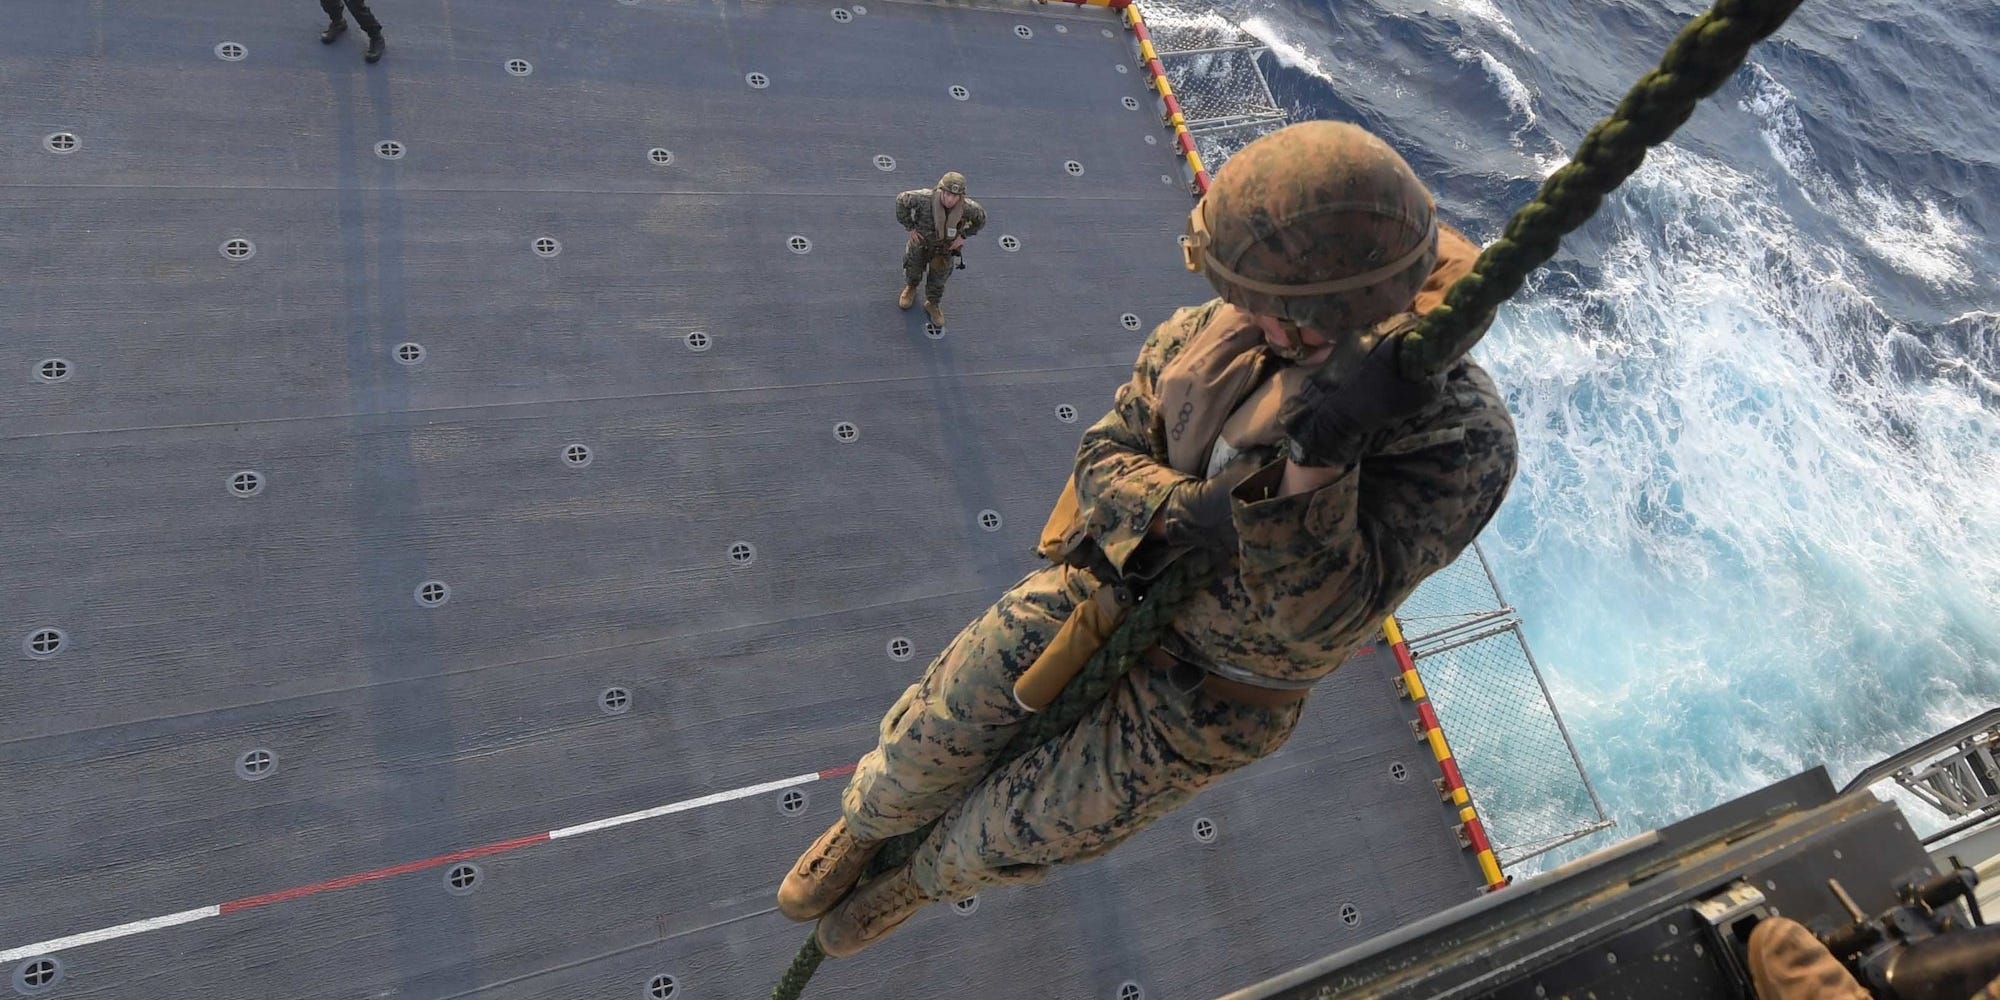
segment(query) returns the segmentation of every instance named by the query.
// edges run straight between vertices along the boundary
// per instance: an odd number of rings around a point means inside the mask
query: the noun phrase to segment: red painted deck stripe
[[[333,879],[317,883],[246,898],[220,904],[220,912],[225,915],[256,907],[337,890],[468,859],[493,855],[548,841],[549,834],[544,832],[523,837]]]

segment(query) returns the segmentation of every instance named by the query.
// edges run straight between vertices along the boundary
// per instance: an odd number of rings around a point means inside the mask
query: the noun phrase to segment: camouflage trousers
[[[903,260],[905,283],[911,287],[923,281],[926,302],[940,302],[947,281],[956,265],[956,259],[947,251],[941,256],[935,255],[927,245],[914,242],[908,242]]]
[[[1069,732],[995,770],[994,760],[1029,714],[1013,700],[1012,683],[1035,659],[1075,606],[1093,591],[1097,581],[1088,571],[1052,565],[1028,575],[962,631],[891,708],[881,723],[879,745],[863,757],[843,796],[843,814],[858,837],[886,840],[942,817],[910,862],[916,883],[938,899],[968,896],[984,886],[1039,881],[1050,865],[1098,857],[1229,772],[1271,752],[1283,743],[1297,722],[1302,704],[1270,709],[1225,702],[1202,691],[1178,688],[1172,672],[1139,665]]]

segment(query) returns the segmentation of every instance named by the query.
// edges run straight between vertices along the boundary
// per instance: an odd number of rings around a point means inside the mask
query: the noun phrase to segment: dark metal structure
[[[1757,920],[1787,916],[1821,935],[1880,997],[1967,997],[2000,971],[2000,941],[1971,904],[1973,881],[1969,868],[1940,875],[1899,809],[1864,790],[1840,796],[1821,767],[1671,825],[1622,842],[1498,894],[1467,903],[1235,993],[1224,1000],[1265,1000],[1367,996],[1373,998],[1573,998],[1682,1000],[1751,997],[1745,943]]]

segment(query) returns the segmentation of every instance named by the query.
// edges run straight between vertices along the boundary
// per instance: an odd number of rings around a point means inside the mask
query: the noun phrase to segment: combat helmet
[[[960,172],[951,171],[942,175],[936,185],[939,190],[963,197],[967,192],[965,177]]]
[[[1337,338],[1360,333],[1408,310],[1435,265],[1438,252],[1438,222],[1433,198],[1405,161],[1382,140],[1354,124],[1312,120],[1291,125],[1254,140],[1230,158],[1190,214],[1183,244],[1187,269],[1202,272],[1224,300],[1248,311],[1279,318],[1295,352],[1301,350],[1296,328],[1308,326]]]

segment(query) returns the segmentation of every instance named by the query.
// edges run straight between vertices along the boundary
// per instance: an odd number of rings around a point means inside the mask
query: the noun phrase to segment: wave
[[[1510,19],[1490,0],[1444,0],[1444,6],[1492,28],[1518,47],[1531,53],[1535,51],[1525,43],[1516,31]]]
[[[1965,258],[1972,245],[1972,232],[1964,219],[1922,196],[1897,196],[1882,186],[1863,182],[1849,194],[1822,168],[1799,115],[1794,96],[1762,64],[1748,63],[1752,93],[1738,105],[1759,119],[1761,135],[1781,168],[1796,182],[1810,202],[1831,214],[1848,236],[1865,246],[1887,266],[1940,288],[1971,285],[1974,275]]]
[[[1820,762],[1851,770],[1926,733],[1931,719],[1971,714],[1955,708],[2000,691],[2000,423],[1965,381],[1948,376],[1965,345],[1945,351],[1883,314],[1863,290],[1859,263],[1841,249],[1807,238],[1776,205],[1776,192],[1744,172],[1668,143],[1604,207],[1611,234],[1596,285],[1580,292],[1528,297],[1509,309],[1480,352],[1508,392],[1522,438],[1521,476],[1488,544],[1525,620],[1593,770],[1626,821],[1652,826]]]
[[[1464,63],[1478,63],[1492,81],[1511,111],[1522,123],[1516,135],[1539,123],[1533,105],[1533,96],[1530,90],[1510,67],[1484,49],[1454,48],[1453,57]]]
[[[1323,61],[1309,52],[1303,47],[1288,40],[1272,22],[1264,17],[1249,17],[1242,22],[1242,28],[1264,45],[1280,65],[1330,85],[1335,83],[1336,78],[1331,68]]]

